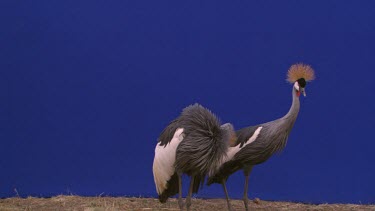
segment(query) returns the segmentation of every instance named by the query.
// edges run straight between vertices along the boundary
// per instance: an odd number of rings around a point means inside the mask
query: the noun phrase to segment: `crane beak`
[[[304,97],[306,97],[306,93],[305,88],[301,88],[301,91]]]

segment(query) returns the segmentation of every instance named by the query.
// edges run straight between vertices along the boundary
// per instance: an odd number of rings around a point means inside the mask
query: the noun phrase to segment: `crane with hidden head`
[[[235,132],[232,125],[228,123],[221,126],[217,117],[210,111],[200,105],[196,104],[184,109],[179,117],[174,120],[164,129],[159,137],[155,150],[155,155],[153,165],[153,174],[157,192],[161,203],[165,203],[169,197],[179,194],[178,203],[181,210],[185,207],[182,198],[182,175],[187,174],[191,179],[188,194],[186,198],[186,204],[187,210],[190,210],[192,193],[197,193],[200,186],[202,186],[207,175],[212,175],[218,168],[219,163],[224,159],[229,141],[235,137]]]

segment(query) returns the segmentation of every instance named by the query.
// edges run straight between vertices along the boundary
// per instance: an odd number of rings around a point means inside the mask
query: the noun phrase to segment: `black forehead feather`
[[[300,87],[304,88],[306,85],[306,80],[303,78],[301,78],[297,80],[298,83]]]

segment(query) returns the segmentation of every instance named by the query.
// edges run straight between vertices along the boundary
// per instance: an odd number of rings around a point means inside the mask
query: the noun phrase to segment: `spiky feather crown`
[[[293,83],[302,78],[305,79],[306,82],[314,80],[315,78],[314,70],[308,65],[301,63],[297,63],[299,64],[295,64],[290,67],[287,74],[287,81],[291,83]]]

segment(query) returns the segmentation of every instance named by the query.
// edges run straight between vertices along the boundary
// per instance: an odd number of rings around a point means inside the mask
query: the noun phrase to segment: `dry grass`
[[[161,204],[157,199],[151,198],[137,198],[115,197],[91,197],[69,196],[62,195],[51,198],[36,198],[32,197],[24,198],[20,198],[16,197],[12,198],[0,199],[0,211],[26,211],[30,210],[43,211],[57,211],[61,210],[78,211],[107,211],[130,210],[159,210],[164,211],[179,210],[177,200],[175,199],[169,199],[166,204]],[[287,202],[274,202],[258,200],[250,202],[249,206],[254,210],[316,210],[321,211],[326,210],[330,210],[334,211],[339,210],[375,210],[375,205],[334,204],[326,204],[316,205]],[[215,211],[226,210],[226,200],[222,199],[192,199],[192,210]],[[244,210],[242,201],[238,200],[232,200],[232,205],[235,210]]]

